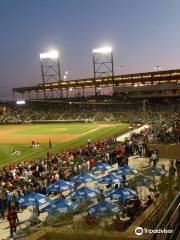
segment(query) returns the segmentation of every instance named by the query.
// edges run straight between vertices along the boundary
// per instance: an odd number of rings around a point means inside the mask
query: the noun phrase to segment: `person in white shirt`
[[[156,166],[158,159],[158,157],[156,151],[153,151],[153,152],[150,157],[149,162],[150,166],[153,161],[153,166]]]

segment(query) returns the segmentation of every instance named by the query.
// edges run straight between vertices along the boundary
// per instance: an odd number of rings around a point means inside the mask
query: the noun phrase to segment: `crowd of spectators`
[[[10,222],[12,213],[17,216],[16,210],[19,211],[19,206],[17,200],[19,197],[27,193],[36,192],[46,194],[46,188],[50,183],[54,183],[60,179],[69,180],[74,176],[82,172],[89,172],[96,162],[103,162],[111,164],[118,163],[118,167],[128,165],[129,157],[133,155],[145,156],[149,157],[149,164],[155,166],[159,159],[158,152],[154,150],[150,151],[147,144],[152,142],[165,143],[180,143],[180,135],[179,112],[172,111],[166,112],[162,111],[158,113],[151,111],[142,112],[122,111],[105,111],[96,107],[86,108],[83,106],[79,106],[83,111],[78,111],[70,105],[68,109],[67,107],[60,109],[55,108],[52,110],[43,109],[36,111],[32,106],[28,108],[27,107],[17,108],[16,111],[10,105],[0,116],[0,123],[9,123],[29,121],[35,119],[40,120],[57,119],[68,120],[73,118],[74,120],[90,118],[91,120],[116,121],[125,121],[133,123],[149,123],[151,127],[138,133],[133,133],[129,139],[126,139],[124,143],[119,143],[115,138],[111,137],[92,143],[89,138],[86,145],[76,149],[72,149],[54,154],[48,151],[44,158],[24,162],[14,163],[0,170],[0,215],[1,219],[7,217]],[[138,198],[133,202],[127,202],[127,209],[133,210],[139,208],[141,202]],[[148,195],[146,203],[147,206],[153,202],[152,197]],[[129,212],[124,214],[121,218],[127,219],[131,217]],[[119,216],[114,220],[116,224],[120,221]],[[124,178],[124,185],[126,188],[126,178]],[[176,165],[178,166],[179,161],[178,159]],[[12,228],[14,226],[12,219]]]
[[[0,209],[1,217],[4,218],[4,214],[12,203],[13,203],[18,207],[16,199],[22,195],[31,192],[37,192],[46,194],[46,188],[49,184],[61,179],[70,180],[73,176],[83,172],[89,172],[96,162],[103,162],[108,163],[111,165],[117,163],[119,167],[124,165],[128,165],[128,160],[131,155],[147,156],[150,160],[150,165],[152,161],[154,166],[156,166],[158,159],[158,152],[149,151],[148,144],[151,139],[152,129],[147,130],[144,130],[139,133],[133,133],[130,139],[126,139],[125,143],[119,143],[116,139],[111,137],[92,143],[88,140],[86,145],[74,150],[63,151],[56,154],[51,154],[49,151],[44,158],[23,162],[15,163],[3,168],[0,172]]]
[[[163,121],[169,124],[169,115],[173,120],[179,119],[180,113],[179,104],[171,106],[170,105],[167,111],[166,107],[157,108],[157,106],[149,105],[146,109],[142,109],[142,103],[133,104],[133,103],[116,104],[108,103],[98,104],[82,103],[80,104],[68,102],[69,103],[61,103],[28,103],[24,106],[17,106],[14,104],[6,104],[4,111],[0,111],[0,124],[5,123],[18,123],[35,121],[42,120],[64,120],[83,121],[87,120],[92,121],[112,121],[131,122],[129,123],[137,122],[142,123],[153,122],[157,122],[161,123]]]
[[[3,168],[0,173],[0,186],[1,190],[0,197],[0,211],[3,218],[4,213],[8,208],[12,202],[17,204],[16,199],[23,194],[30,192],[34,192],[45,193],[45,190],[48,184],[56,181],[59,179],[64,179],[68,180],[73,176],[81,172],[87,172],[93,165],[94,167],[94,162],[101,160],[102,161],[109,161],[107,155],[107,151],[110,155],[112,160],[112,157],[116,158],[116,155],[119,150],[119,146],[114,138],[109,138],[96,142],[98,143],[89,143],[83,147],[75,150],[70,150],[66,152],[61,152],[56,154],[52,154],[48,152],[45,158],[26,162],[15,163]]]
[[[108,163],[111,165],[117,163],[119,167],[124,165],[128,165],[128,160],[129,156],[137,154],[141,156],[146,154],[146,143],[148,140],[145,132],[141,132],[141,135],[132,135],[130,140],[127,139],[125,143],[118,143],[116,139],[111,137],[110,137],[91,144],[89,139],[86,145],[77,149],[71,150],[64,152],[60,152],[56,154],[47,153],[46,158],[29,161],[15,163],[3,168],[0,172],[0,186],[1,190],[0,197],[0,211],[2,218],[12,202],[17,205],[16,199],[20,197],[23,194],[31,192],[37,192],[46,194],[46,188],[49,184],[61,179],[69,180],[70,179],[81,172],[89,172],[96,162],[103,162]]]

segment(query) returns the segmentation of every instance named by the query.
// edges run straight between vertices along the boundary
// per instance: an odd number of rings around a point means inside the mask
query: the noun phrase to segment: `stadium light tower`
[[[112,47],[103,47],[101,48],[93,49],[93,63],[94,77],[94,81],[96,78],[103,77],[112,77],[113,80],[114,74],[113,57],[113,52]],[[97,95],[97,86],[95,81],[95,95]]]
[[[59,52],[57,50],[53,50],[48,52],[42,53],[40,53],[41,68],[43,84],[44,88],[44,98],[46,99],[47,97],[45,88],[45,84],[49,82],[57,81],[61,81],[60,64],[59,56]]]
[[[162,66],[156,65],[154,68],[154,70],[158,70],[156,71],[162,70]]]

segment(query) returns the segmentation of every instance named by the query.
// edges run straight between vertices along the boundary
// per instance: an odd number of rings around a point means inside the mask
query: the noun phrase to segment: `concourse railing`
[[[160,240],[158,239],[165,240],[177,240],[180,235],[179,236],[180,222],[180,191],[179,191],[168,208],[165,212],[161,219],[157,225],[154,230],[160,230],[161,228],[162,232],[164,230],[163,234],[155,233],[154,233],[150,236],[150,240]]]

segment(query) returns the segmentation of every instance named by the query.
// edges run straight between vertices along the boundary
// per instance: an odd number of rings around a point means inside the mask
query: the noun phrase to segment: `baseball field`
[[[117,136],[127,131],[129,126],[128,124],[112,123],[88,123],[84,124],[80,123],[68,123],[64,124],[61,123],[57,124],[36,124],[14,125],[0,125],[0,168],[8,164],[16,161],[29,160],[45,156],[48,151],[51,153],[57,153],[58,151],[76,148],[87,143],[88,139],[95,141],[104,138],[108,136],[116,135]],[[38,142],[40,146],[37,148],[32,148],[32,140],[36,143]],[[18,155],[12,154],[13,149],[20,153]],[[49,148],[49,138],[52,144],[52,149]]]

